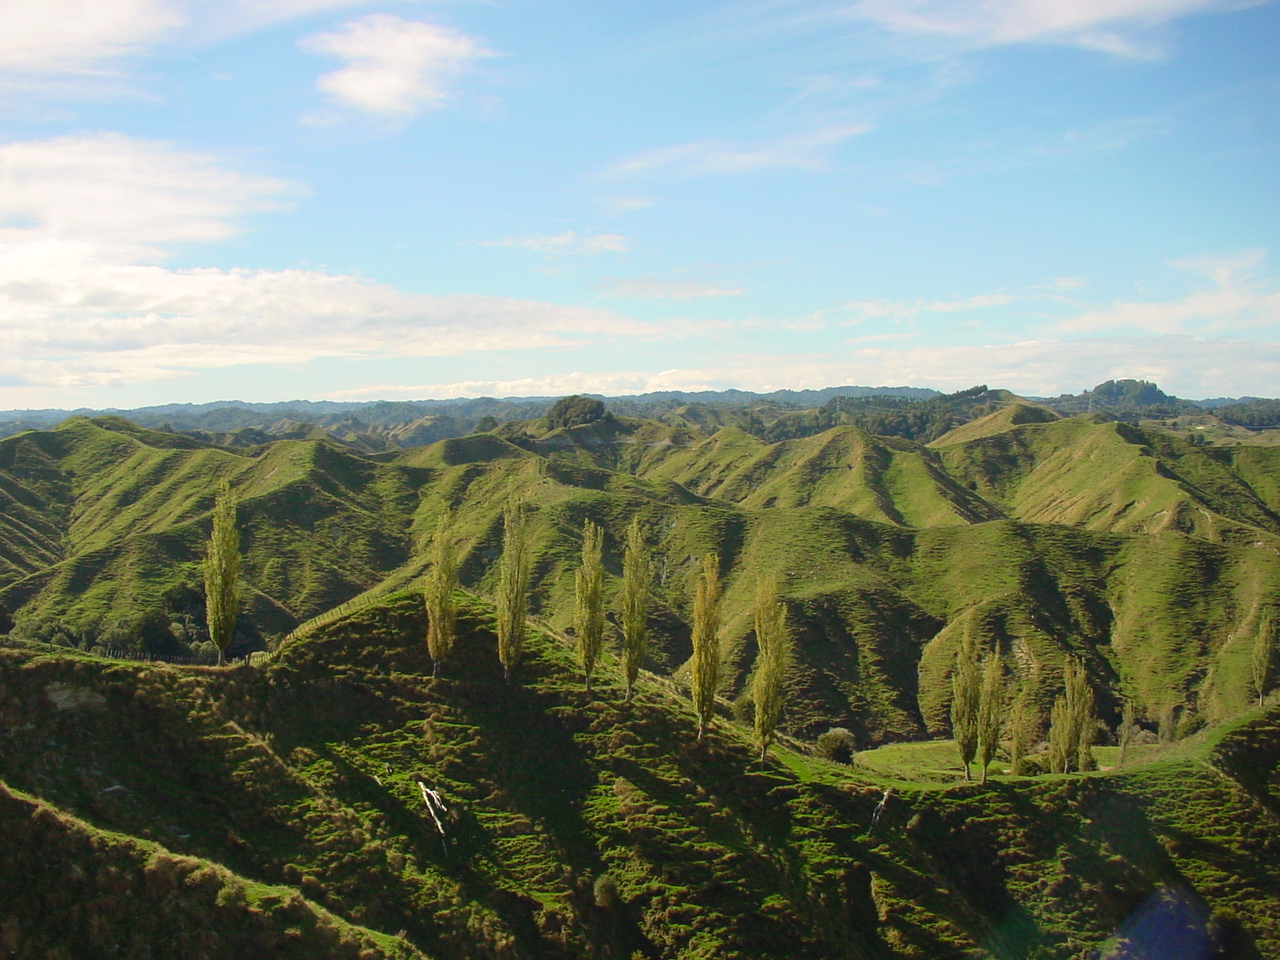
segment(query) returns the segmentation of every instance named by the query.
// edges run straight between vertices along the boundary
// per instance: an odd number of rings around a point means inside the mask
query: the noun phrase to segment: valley
[[[1074,414],[978,387],[947,398],[881,401],[873,414],[847,403],[803,412],[679,404],[654,416],[625,416],[586,398],[420,445],[360,450],[325,431],[252,443],[144,427],[118,416],[82,417],[0,439],[0,820],[5,850],[3,892],[32,921],[0,927],[0,943],[12,956],[89,956],[111,942],[190,956],[523,957],[1280,957],[1279,713],[1268,676],[1259,690],[1258,650],[1274,660],[1280,577],[1280,451],[1260,436],[1204,441],[1152,418]],[[999,756],[986,784],[967,783],[950,739],[956,657],[972,650],[999,657],[1044,740],[1068,663],[1082,664],[1096,709],[1095,772],[1009,776]],[[635,700],[623,703],[614,628],[590,695],[574,656],[575,576],[586,522],[603,530],[606,608],[618,610],[626,532],[638,520],[654,563],[647,610],[651,644]],[[758,577],[776,576],[795,647],[778,744],[763,763],[751,741],[749,680],[757,654],[752,605]],[[253,660],[224,668],[165,662],[209,655],[200,566],[221,482],[235,495],[241,547],[241,607],[228,655]],[[494,647],[504,508],[515,502],[528,516],[531,627],[524,663],[505,684]],[[693,586],[705,555],[715,555],[723,588],[719,701],[708,737],[698,741],[689,688]],[[448,514],[458,561],[461,613],[456,655],[433,680],[420,590],[433,538]],[[824,757],[816,745],[834,727],[853,738],[851,764]],[[1198,952],[1162,953],[1150,944],[1173,924]],[[1140,740],[1118,758],[1126,704]],[[439,824],[425,798],[429,788],[448,806]],[[164,902],[162,913],[141,911],[139,896]]]

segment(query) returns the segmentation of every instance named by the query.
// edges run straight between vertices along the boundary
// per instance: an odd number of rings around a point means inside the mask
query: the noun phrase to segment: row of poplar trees
[[[1005,716],[1006,689],[1003,660],[995,650],[981,657],[973,640],[966,639],[957,655],[952,680],[951,726],[966,778],[970,780],[970,766],[975,760],[979,763],[981,780],[985,783],[988,769],[999,749]],[[1082,663],[1072,658],[1064,667],[1064,691],[1052,707],[1048,737],[1048,767],[1051,772],[1060,773],[1091,769],[1093,765],[1090,748],[1097,728],[1094,699]],[[1029,685],[1024,685],[1015,696],[1008,720],[1010,773],[1016,776],[1026,773],[1026,759],[1033,736],[1039,729],[1039,716],[1031,704]]]
[[[782,710],[784,684],[794,656],[784,604],[779,597],[776,577],[762,577],[757,581],[754,616],[758,654],[750,683],[756,737],[763,761],[775,737]],[[692,655],[689,666],[690,688],[701,740],[714,716],[715,699],[722,682],[720,557],[713,552],[703,557],[693,591]],[[522,658],[528,618],[530,555],[524,512],[515,504],[506,507],[495,604],[498,655],[507,681]],[[626,702],[630,701],[649,646],[648,606],[653,567],[638,517],[629,526],[624,548],[622,581],[616,614],[620,637],[619,664]],[[583,525],[581,560],[575,574],[574,635],[586,688],[589,692],[605,647],[606,622],[602,527],[589,520]],[[429,567],[424,584],[428,650],[436,677],[452,651],[457,635],[458,568],[452,514],[446,513],[439,523],[430,548]]]

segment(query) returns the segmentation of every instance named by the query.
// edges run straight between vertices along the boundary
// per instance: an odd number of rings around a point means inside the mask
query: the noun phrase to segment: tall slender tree
[[[205,593],[206,618],[210,639],[217,649],[219,666],[224,662],[225,652],[232,640],[238,611],[238,576],[241,560],[239,549],[240,536],[236,521],[237,505],[227,482],[222,481],[213,508],[211,534],[202,564],[202,570]]]
[[[981,682],[976,647],[967,637],[957,654],[952,677],[952,700],[950,713],[953,737],[960,755],[966,780],[971,779],[970,766],[976,755],[978,744],[978,717],[981,694]]]
[[[458,588],[457,563],[453,537],[453,520],[451,512],[446,511],[437,525],[431,545],[431,565],[424,581],[424,602],[427,621],[427,648],[433,662],[432,676],[437,678],[442,663],[449,657],[456,639],[457,610],[455,594]]]
[[[513,670],[521,661],[527,625],[529,563],[527,533],[523,508],[518,504],[510,504],[504,511],[503,551],[499,563],[499,578],[497,604],[498,652],[505,680],[509,681]]]
[[[1025,773],[1025,757],[1028,751],[1032,735],[1032,719],[1029,701],[1028,686],[1024,684],[1015,698],[1009,722],[1009,730],[1010,775],[1021,776]]]
[[[1096,768],[1092,751],[1092,745],[1097,733],[1097,722],[1094,697],[1083,662],[1077,661],[1075,671],[1072,680],[1073,686],[1071,699],[1076,751],[1076,768],[1081,771],[1088,771]]]
[[[1251,655],[1251,684],[1259,705],[1263,704],[1272,684],[1275,638],[1275,620],[1266,615],[1260,624]]]
[[[777,577],[767,576],[757,579],[754,616],[758,652],[751,684],[751,693],[754,704],[754,727],[762,764],[766,760],[768,748],[773,742],[783,706],[783,686],[793,658],[793,644],[787,629],[786,607],[778,596]]]
[[[988,767],[994,758],[998,749],[1003,714],[1004,686],[1003,664],[998,654],[993,651],[983,661],[983,674],[977,725],[977,757],[981,771],[981,783],[986,783]]]
[[[1136,709],[1133,699],[1126,698],[1123,705],[1121,723],[1118,732],[1119,755],[1117,761],[1117,767],[1122,767],[1125,762],[1128,749],[1132,743],[1138,731],[1136,720]]]
[[[649,586],[652,574],[651,564],[639,519],[635,517],[629,527],[623,565],[622,609],[621,614],[622,640],[622,664],[625,688],[625,700],[629,702],[632,697],[636,680],[648,648],[647,604]]]
[[[584,672],[586,690],[591,691],[593,669],[602,649],[605,623],[603,592],[604,569],[602,556],[603,548],[603,532],[599,526],[588,520],[583,527],[581,564],[576,573],[576,599],[574,620],[580,661]]]
[[[698,718],[698,740],[702,739],[707,725],[713,717],[714,703],[720,680],[720,649],[719,642],[720,610],[719,556],[713,552],[703,557],[701,573],[695,586],[692,640],[691,684],[695,711]]]
[[[1049,755],[1051,767],[1055,772],[1067,773],[1073,769],[1086,770],[1092,767],[1091,745],[1096,726],[1093,697],[1082,662],[1072,658],[1065,664],[1063,677],[1064,691],[1052,707],[1049,736]]]

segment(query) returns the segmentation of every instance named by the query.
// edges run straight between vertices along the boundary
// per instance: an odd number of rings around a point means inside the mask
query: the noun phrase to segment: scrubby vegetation
[[[750,430],[683,407],[681,423],[621,417],[589,398],[415,450],[367,458],[324,437],[231,448],[102,417],[0,440],[0,752],[0,873],[38,878],[18,891],[22,922],[0,924],[0,943],[17,956],[81,955],[119,923],[138,957],[150,941],[196,957],[220,922],[238,923],[240,955],[536,957],[1130,957],[1147,931],[1178,921],[1204,957],[1269,956],[1280,950],[1276,709],[1272,694],[1280,574],[1280,462],[1268,446],[1207,447],[1133,420],[1068,417],[983,387],[941,399],[832,401],[835,424],[742,411]],[[203,573],[218,543],[237,545],[240,614],[216,627]],[[269,650],[235,668],[124,662],[110,652],[174,659],[216,655],[224,638],[230,655]],[[62,940],[47,919],[93,888],[105,890],[97,915],[84,908]],[[138,895],[168,890],[172,911],[138,920]],[[768,423],[792,432],[769,443]]]
[[[119,834],[135,861],[176,859],[185,935],[197,942],[219,928],[222,907],[259,911],[239,942],[263,944],[372,941],[367,955],[492,956],[963,956],[978,946],[998,956],[1066,957],[1105,946],[1124,925],[1176,895],[1193,930],[1225,956],[1268,955],[1280,945],[1275,854],[1277,738],[1274,710],[1121,775],[992,780],[984,787],[958,785],[959,769],[941,777],[914,763],[882,778],[871,750],[849,768],[781,749],[776,761],[761,765],[750,732],[722,717],[699,742],[693,705],[659,678],[643,678],[631,705],[610,682],[589,697],[581,688],[573,644],[537,629],[531,634],[520,685],[502,682],[492,607],[469,599],[462,609],[454,678],[431,680],[420,597],[408,592],[288,644],[266,666],[226,671],[125,664],[38,649],[2,648],[4,722],[27,735],[0,741],[0,775],[13,789],[42,796],[5,813],[2,876],[26,866],[23,898],[34,906],[12,929],[19,945],[57,942],[46,906],[62,901],[65,875],[120,876],[112,846],[27,844],[49,817]],[[103,901],[98,925],[126,924],[134,903]],[[865,835],[886,783],[895,787],[873,836]],[[425,798],[429,789],[443,801],[440,827]]]

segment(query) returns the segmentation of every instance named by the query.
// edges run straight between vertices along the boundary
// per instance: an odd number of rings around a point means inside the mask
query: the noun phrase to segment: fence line
[[[181,665],[216,666],[218,662],[216,657],[202,656],[185,656],[160,654],[141,651],[117,649],[107,649],[103,653],[91,655],[107,659],[121,660],[137,662],[154,662]],[[242,657],[224,660],[222,665],[227,667],[242,666],[258,666],[272,658],[269,651],[254,651]]]

